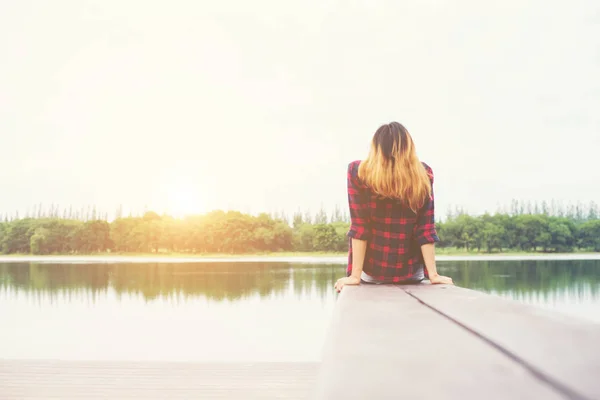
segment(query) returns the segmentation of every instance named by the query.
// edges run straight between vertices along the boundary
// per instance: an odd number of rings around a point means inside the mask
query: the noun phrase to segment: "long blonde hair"
[[[375,132],[372,140],[371,149],[367,159],[360,163],[358,174],[362,182],[377,195],[384,198],[390,198],[398,200],[415,212],[423,206],[425,201],[432,192],[430,177],[417,156],[415,146],[412,138],[404,126],[397,122],[393,122],[382,126]]]

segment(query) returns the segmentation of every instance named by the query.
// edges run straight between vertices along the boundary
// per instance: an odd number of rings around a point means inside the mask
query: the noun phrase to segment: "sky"
[[[398,120],[412,133],[421,160],[427,162],[435,172],[436,207],[442,213],[456,205],[476,214],[509,205],[512,199],[567,202],[600,202],[600,4],[595,0],[511,0],[498,2],[425,0],[365,0],[243,1],[21,0],[0,2],[0,213],[24,212],[38,204],[77,208],[94,205],[112,216],[120,204],[126,212],[148,209],[176,214],[205,212],[214,209],[234,209],[250,213],[347,208],[346,169],[349,162],[366,157],[372,136],[379,125]]]

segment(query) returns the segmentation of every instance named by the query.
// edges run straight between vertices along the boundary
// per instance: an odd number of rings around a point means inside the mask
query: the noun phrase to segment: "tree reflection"
[[[343,265],[315,265],[280,263],[244,263],[222,262],[217,263],[157,263],[135,264],[126,263],[114,264],[60,264],[16,263],[0,264],[0,289],[5,290],[12,289],[34,294],[55,296],[61,293],[71,294],[83,291],[89,292],[94,298],[96,294],[112,289],[119,297],[123,295],[140,295],[148,301],[159,298],[202,297],[219,301],[225,300],[233,301],[257,295],[261,297],[280,296],[292,292],[296,297],[311,293],[323,299],[332,290],[334,281],[343,271]]]
[[[264,298],[290,296],[325,299],[332,295],[334,281],[344,274],[345,265],[319,265],[284,263],[260,263],[221,262],[217,263],[71,264],[19,263],[0,264],[0,291],[19,291],[35,295],[55,297],[64,295],[75,300],[83,293],[94,299],[100,294],[112,291],[118,296],[140,296],[148,301],[161,298],[174,299],[201,297],[216,301],[234,301],[257,296]],[[462,261],[440,263],[439,268],[442,273],[450,275],[459,286],[499,294],[518,299],[535,299],[550,302],[564,295],[573,299],[592,298],[600,300],[600,261]]]
[[[507,295],[512,298],[519,299],[542,299],[546,302],[554,300],[559,296],[568,295],[575,298],[597,298],[600,302],[600,261],[580,260],[563,261],[553,260],[539,260],[535,261],[462,261],[440,263],[439,270],[443,273],[452,276],[456,284],[460,286],[482,291]]]

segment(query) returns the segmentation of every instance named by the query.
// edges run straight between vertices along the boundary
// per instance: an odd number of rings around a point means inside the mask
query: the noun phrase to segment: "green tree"
[[[314,225],[310,224],[302,224],[294,233],[293,242],[293,246],[296,251],[310,251],[314,249],[314,242],[315,230]]]
[[[45,254],[49,254],[48,247],[48,241],[49,231],[44,228],[37,228],[33,234],[30,239],[30,250],[32,254],[41,255]]]
[[[299,210],[298,212],[294,213],[293,218],[293,227],[295,230],[299,228],[303,223],[304,225],[304,219],[302,214]]]
[[[110,235],[110,226],[107,221],[97,220],[92,220],[79,225],[79,226],[74,232],[71,238],[72,248],[74,251],[88,253],[104,252],[112,247],[112,241]]]
[[[482,229],[481,234],[486,247],[487,251],[491,253],[494,249],[502,250],[503,240],[505,233],[504,227],[498,224],[491,222],[484,222]]]
[[[333,223],[332,225],[335,230],[336,234],[336,238],[334,246],[332,250],[340,252],[346,251],[348,248],[349,240],[347,236],[350,226],[350,224],[342,221],[342,222]]]
[[[551,243],[551,236],[548,230],[548,217],[541,215],[528,215],[519,215],[514,219],[515,223],[515,231],[519,247],[523,250],[531,250],[535,251],[537,247],[547,248]]]
[[[581,226],[580,233],[580,239],[583,247],[591,249],[594,251],[599,252],[600,250],[600,220],[591,220],[586,222]]]
[[[7,226],[8,228],[8,223],[6,222],[1,222],[0,220],[0,253],[3,252],[3,245],[6,234]]]
[[[331,217],[331,223],[335,223],[344,222],[344,218],[341,210],[339,206],[340,205],[336,205],[334,209],[333,213]]]
[[[550,246],[554,248],[557,251],[572,251],[574,247],[576,239],[574,232],[575,229],[574,224],[565,218],[550,218],[548,229],[551,240]],[[547,252],[547,247],[543,250]]]
[[[600,218],[600,214],[598,210],[598,206],[597,203],[593,202],[591,202],[589,206],[587,218],[587,221],[595,220],[599,218]]]
[[[336,249],[337,239],[337,234],[335,229],[332,225],[328,224],[319,224],[314,226],[313,246],[314,250],[319,251],[333,251]]]
[[[314,224],[317,225],[324,225],[328,223],[328,217],[326,212],[324,208],[322,206],[321,208],[316,215],[314,220]]]
[[[26,254],[30,253],[30,244],[31,236],[33,236],[37,224],[35,219],[17,219],[9,223],[4,235],[4,239],[2,244],[4,253],[10,254],[19,253]]]
[[[137,230],[138,226],[141,222],[140,218],[130,217],[118,218],[111,223],[110,229],[110,233],[114,249],[118,252],[134,252],[140,250],[140,244],[134,232]]]

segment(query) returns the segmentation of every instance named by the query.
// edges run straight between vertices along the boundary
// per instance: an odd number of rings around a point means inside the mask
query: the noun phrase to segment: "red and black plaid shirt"
[[[376,196],[361,182],[358,176],[358,168],[361,161],[356,161],[349,164],[347,176],[349,205],[351,218],[351,225],[348,235],[350,239],[349,254],[347,273],[349,277],[352,271],[353,258],[351,240],[353,238],[368,241],[367,250],[363,267],[365,273],[377,280],[399,282],[412,278],[415,273],[423,267],[423,261],[421,246],[428,243],[434,243],[439,241],[435,228],[434,213],[433,182],[433,171],[427,164],[423,164],[430,178],[432,186],[432,195],[417,213],[393,199],[383,199]]]

